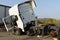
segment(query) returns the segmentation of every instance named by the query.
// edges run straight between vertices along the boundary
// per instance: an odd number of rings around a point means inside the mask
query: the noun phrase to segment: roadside
[[[53,40],[53,38],[49,36],[42,36],[38,37],[36,36],[32,36],[22,35],[18,36],[20,35],[14,35],[10,32],[0,32],[0,40],[49,40],[47,39],[52,40]]]

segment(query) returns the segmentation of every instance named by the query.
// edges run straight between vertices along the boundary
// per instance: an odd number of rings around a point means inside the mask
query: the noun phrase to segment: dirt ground
[[[14,35],[10,32],[0,32],[0,40],[53,40],[53,38],[48,36],[44,36],[36,37],[38,36],[33,36],[21,35]]]

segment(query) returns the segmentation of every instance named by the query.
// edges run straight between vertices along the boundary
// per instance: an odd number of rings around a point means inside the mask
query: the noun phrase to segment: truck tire
[[[33,36],[34,34],[34,33],[33,29],[29,29],[27,32],[28,37],[29,36]]]
[[[17,32],[18,30],[18,35],[22,35],[22,30],[23,29],[19,28],[18,28]]]
[[[17,29],[13,29],[12,32],[14,35],[21,35],[22,34],[22,30],[19,28],[15,28]]]
[[[17,30],[14,28],[12,30],[12,34],[15,35]]]
[[[26,33],[29,37],[30,33],[28,30]]]

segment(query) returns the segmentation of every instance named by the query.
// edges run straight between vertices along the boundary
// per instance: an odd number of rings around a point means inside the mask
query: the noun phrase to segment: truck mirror
[[[17,21],[18,19],[17,15],[12,15],[11,17],[12,21]]]

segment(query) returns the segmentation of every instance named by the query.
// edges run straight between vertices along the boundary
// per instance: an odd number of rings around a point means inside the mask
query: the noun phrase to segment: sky
[[[53,18],[60,19],[60,0],[35,0],[37,6],[34,10],[35,15],[39,17],[37,18]],[[11,6],[15,5],[16,4],[22,3],[23,2],[28,0],[0,0],[0,4]]]

